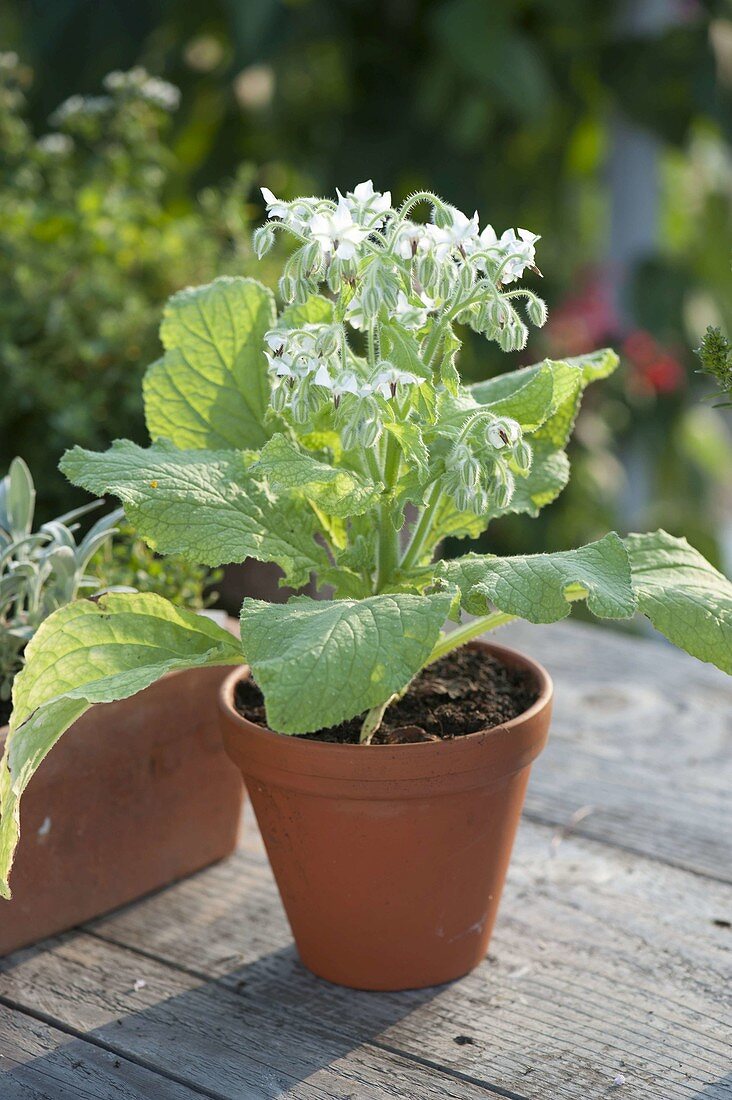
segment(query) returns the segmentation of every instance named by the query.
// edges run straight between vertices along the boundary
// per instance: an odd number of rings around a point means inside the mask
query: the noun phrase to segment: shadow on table
[[[59,971],[57,980],[68,984],[69,1000],[62,1027],[72,1026],[76,1036],[49,1034],[53,1051],[31,1058],[32,1043],[14,1044],[27,1058],[22,1066],[17,1055],[0,1061],[0,1096],[5,1100],[75,1100],[89,1096],[99,1100],[125,1099],[192,1100],[201,1095],[252,1100],[276,1100],[306,1080],[326,1096],[351,1095],[358,1079],[369,1082],[378,1095],[389,1088],[389,1050],[368,1051],[368,1043],[439,993],[442,987],[388,994],[353,991],[316,979],[300,963],[293,946],[263,956],[217,980],[201,981],[183,992],[172,994],[161,978],[152,976],[133,998],[111,987],[85,988],[80,996],[74,975],[65,964]],[[6,971],[23,964],[24,951],[2,962]],[[339,1066],[339,1062],[362,1045],[357,1065]],[[57,1016],[52,1002],[45,1008],[48,1022]],[[131,1003],[146,1001],[145,1007],[128,1012]],[[102,1016],[108,1019],[102,1026],[87,1026]],[[144,961],[140,960],[139,974],[145,974]],[[181,980],[174,970],[170,981]],[[49,1032],[45,1024],[33,1024]]]
[[[689,1100],[731,1100],[732,1096],[732,1072],[714,1082],[708,1083],[701,1091],[694,1093]]]

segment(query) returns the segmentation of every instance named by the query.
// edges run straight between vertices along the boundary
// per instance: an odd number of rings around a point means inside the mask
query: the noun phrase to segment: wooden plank
[[[0,1005],[0,1095],[3,1100],[130,1100],[198,1100],[206,1094],[192,1090],[119,1056],[112,1051],[101,1049],[76,1036],[58,1030],[25,1014]]]
[[[440,1068],[361,1042],[323,1024],[316,1013],[291,1012],[269,996],[248,998],[216,982],[207,982],[81,932],[50,940],[48,949],[30,949],[4,961],[0,981],[0,996],[11,1006],[36,1012],[82,1034],[99,1046],[171,1076],[215,1100],[271,1100],[276,1097],[297,1100],[392,1100],[489,1100],[497,1094],[469,1077],[442,1072]],[[118,1100],[115,1091],[100,1089],[97,1100]]]
[[[577,832],[732,883],[732,679],[716,669],[655,641],[635,638],[604,627],[563,623],[548,627],[514,624],[495,634],[495,640],[524,650],[544,664],[554,678],[556,691],[554,718],[548,747],[534,766],[524,811],[534,821],[565,824],[580,807],[593,807],[577,827]]]
[[[151,899],[95,924],[94,935],[157,956],[228,985],[256,1014],[275,1004],[290,1022],[318,1020],[326,1036],[337,1035],[444,1067],[494,1088],[540,1100],[586,1100],[604,1095],[618,1075],[625,1076],[633,1100],[690,1100],[697,1097],[732,1098],[729,1043],[732,1024],[732,932],[723,922],[732,919],[732,887],[573,836],[560,839],[554,829],[523,823],[489,960],[475,973],[447,988],[387,995],[356,993],[317,981],[299,964],[263,851],[250,821],[245,850],[230,860]],[[266,1038],[259,1037],[261,1055],[268,1050]]]

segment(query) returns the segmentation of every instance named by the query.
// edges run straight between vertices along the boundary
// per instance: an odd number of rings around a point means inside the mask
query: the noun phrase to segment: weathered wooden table
[[[249,819],[238,856],[116,914],[3,961],[0,977],[0,1096],[4,1100],[131,1100],[344,1098],[588,1100],[598,1097],[724,1100],[732,1095],[732,681],[710,668],[660,645],[585,626],[562,624],[554,628],[511,628],[501,635],[544,661],[555,675],[557,698],[552,742],[535,770],[490,956],[474,974],[450,986],[398,994],[355,993],[320,982],[299,965],[256,829]]]

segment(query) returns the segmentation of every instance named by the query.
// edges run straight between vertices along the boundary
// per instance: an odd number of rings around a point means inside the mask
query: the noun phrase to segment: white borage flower
[[[435,302],[425,294],[419,296],[421,305],[410,302],[405,292],[400,290],[397,296],[397,301],[393,313],[396,320],[404,327],[408,329],[420,329],[426,324],[429,312],[435,308]]]
[[[308,229],[311,237],[316,240],[326,255],[333,254],[340,259],[352,259],[356,256],[359,246],[369,234],[369,230],[362,227],[354,220],[353,213],[342,197],[334,210],[315,214],[310,221]]]
[[[500,243],[504,257],[509,257],[508,262],[504,268],[501,277],[501,282],[505,284],[512,282],[522,277],[526,268],[535,268],[535,246],[540,237],[527,230],[520,228],[516,231],[511,229],[505,231],[501,236]]]
[[[446,226],[440,226],[430,223],[424,227],[433,243],[437,260],[443,260],[459,249],[464,255],[474,250],[479,238],[479,220],[477,210],[470,219],[461,211],[453,207],[446,207],[450,220]]]
[[[313,379],[313,384],[328,389],[332,395],[334,404],[337,408],[341,399],[345,394],[351,394],[358,397],[367,396],[370,392],[370,387],[362,383],[353,371],[347,370],[331,370],[325,363],[321,363]]]
[[[260,190],[266,205],[267,214],[270,219],[286,220],[289,212],[289,204],[277,198],[269,188],[262,186]]]
[[[540,237],[524,229],[506,230],[499,239],[492,225],[486,225],[471,251],[493,254],[497,263],[508,261],[502,269],[500,280],[502,284],[511,283],[522,276],[526,267],[535,267],[535,246]],[[485,271],[487,261],[483,257],[477,261],[477,266]]]
[[[393,247],[396,255],[405,260],[412,259],[419,252],[429,251],[434,243],[427,230],[427,225],[406,221],[400,224],[395,234]]]
[[[339,203],[344,202],[360,225],[366,225],[371,229],[381,228],[384,224],[384,215],[391,209],[391,191],[382,193],[374,190],[373,181],[369,179],[357,185],[353,191],[347,192],[345,197],[337,190]]]
[[[513,447],[521,438],[522,434],[520,425],[513,419],[506,417],[496,417],[487,424],[485,434],[486,442],[496,450],[501,450],[507,447]]]
[[[265,351],[271,373],[280,378],[301,379],[318,370],[321,360],[321,351],[320,346],[321,334],[319,330],[324,326],[313,325],[312,331],[300,330],[293,331],[271,330],[265,334],[265,342],[269,350]]]
[[[371,383],[371,390],[387,399],[395,397],[398,387],[419,384],[425,380],[410,372],[392,366],[388,366],[379,370]]]

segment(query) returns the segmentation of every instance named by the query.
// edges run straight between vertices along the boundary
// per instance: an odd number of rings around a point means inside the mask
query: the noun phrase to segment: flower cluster
[[[317,430],[327,423],[340,433],[345,448],[378,446],[386,423],[409,423],[418,459],[427,470],[424,439],[431,431],[439,392],[458,393],[459,379],[452,360],[459,340],[452,327],[460,322],[498,341],[504,350],[522,349],[528,336],[527,321],[540,326],[547,319],[544,304],[532,291],[511,286],[529,269],[535,271],[536,234],[511,228],[499,236],[490,224],[482,228],[477,212],[470,217],[431,194],[421,192],[394,209],[389,192],[378,192],[370,179],[330,200],[307,195],[287,202],[263,187],[269,220],[255,234],[255,249],[260,256],[270,248],[279,229],[295,236],[299,245],[286,261],[279,288],[285,300],[303,307],[326,283],[332,303],[332,321],[287,327],[281,324],[266,334],[266,351],[272,383],[272,408],[296,429]],[[439,467],[442,487],[460,511],[486,514],[491,507],[507,508],[515,489],[515,478],[529,473],[532,452],[514,419],[471,415]],[[412,215],[419,202],[431,206],[430,220],[419,222]],[[526,321],[519,316],[515,305],[523,297]]]
[[[514,494],[516,475],[525,476],[530,470],[533,456],[530,445],[523,437],[520,425],[512,418],[493,416],[489,414],[487,418],[479,416],[469,422],[445,459],[444,491],[448,493],[459,511],[485,515],[492,504],[502,511],[508,506]]]
[[[505,351],[524,348],[529,330],[516,311],[514,300],[524,297],[528,322],[540,326],[547,320],[544,303],[532,292],[524,289],[506,290],[529,270],[539,273],[535,263],[536,235],[524,229],[508,229],[499,236],[490,224],[481,229],[477,212],[470,217],[428,193],[414,195],[397,210],[391,206],[391,193],[377,191],[369,179],[344,194],[337,190],[337,201],[305,196],[289,202],[277,198],[268,188],[261,188],[270,220],[255,233],[255,250],[261,258],[273,245],[276,229],[286,229],[301,243],[286,265],[279,287],[286,301],[302,302],[324,282],[335,295],[359,282],[359,289],[349,297],[344,319],[353,327],[366,332],[384,310],[408,328],[422,330],[430,314],[448,314],[498,342]],[[419,202],[430,202],[433,214],[428,222],[416,222],[408,216]]]
[[[272,380],[272,407],[279,414],[289,409],[295,424],[305,424],[329,402],[338,413],[339,427],[345,428],[350,440],[346,445],[372,445],[378,438],[382,430],[383,410],[378,402],[404,398],[406,387],[418,385],[425,380],[411,372],[398,368],[386,360],[379,360],[369,372],[347,351],[342,326],[326,324],[307,324],[295,329],[275,329],[265,333],[266,355]],[[352,399],[343,406],[342,399],[347,396]]]

